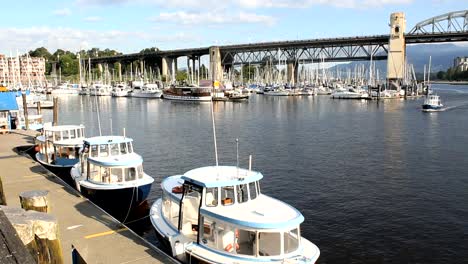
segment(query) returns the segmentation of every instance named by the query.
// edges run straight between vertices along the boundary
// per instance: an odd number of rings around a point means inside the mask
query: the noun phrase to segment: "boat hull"
[[[200,102],[207,101],[211,101],[212,99],[211,95],[209,96],[185,96],[169,94],[163,94],[163,98],[166,99],[170,100],[187,101],[196,101]]]
[[[131,93],[131,97],[140,98],[161,98],[162,94],[163,93],[158,92],[156,93]]]
[[[45,160],[45,156],[38,152],[35,155],[36,162],[37,161],[48,170],[53,173],[65,182],[72,187],[76,187],[73,179],[71,176],[71,168],[75,165],[60,165],[47,163]]]

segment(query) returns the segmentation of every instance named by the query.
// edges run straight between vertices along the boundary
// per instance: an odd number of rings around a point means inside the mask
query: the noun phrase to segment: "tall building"
[[[0,84],[7,86],[23,86],[38,85],[45,84],[45,58],[24,56],[18,57],[8,57],[0,54]]]
[[[454,68],[461,71],[467,71],[468,69],[468,57],[456,57],[454,60]]]

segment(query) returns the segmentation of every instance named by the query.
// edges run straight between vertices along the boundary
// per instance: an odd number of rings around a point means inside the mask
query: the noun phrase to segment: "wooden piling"
[[[17,232],[3,211],[4,210],[0,210],[0,263],[10,264],[16,264],[14,263],[23,264],[32,264],[36,263],[34,259],[20,238]]]
[[[0,205],[7,205],[5,196],[3,188],[3,185],[1,177],[0,178]]]
[[[26,94],[24,93],[22,93],[23,110],[24,111],[25,125],[26,130],[30,129],[29,128],[28,111],[26,98]]]
[[[49,212],[48,200],[47,195],[48,195],[48,191],[38,190],[34,190],[36,191],[28,191],[20,193],[20,203],[22,208],[26,210],[31,210],[39,212],[43,212],[45,213]]]
[[[7,217],[17,232],[18,236],[29,251],[33,257],[37,264],[43,264],[50,263],[59,264],[63,264],[63,259],[61,244],[58,235],[58,228],[57,219],[53,216],[46,213],[33,211],[32,210],[26,211],[22,209],[18,208],[1,207]]]
[[[54,97],[53,100],[53,125],[56,126],[58,125],[58,97]]]
[[[41,111],[42,113],[41,108],[41,102],[39,101],[38,100],[36,104],[37,108],[37,114],[40,115],[41,115]]]

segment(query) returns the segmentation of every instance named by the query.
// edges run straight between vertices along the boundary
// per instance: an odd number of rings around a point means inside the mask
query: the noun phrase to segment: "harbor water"
[[[305,218],[301,233],[321,249],[320,263],[466,263],[468,259],[468,126],[468,86],[433,85],[434,89],[449,109],[439,113],[422,113],[421,108],[423,98],[405,100],[395,99],[375,101],[333,100],[327,96],[305,97],[276,97],[252,95],[248,102],[214,102],[219,161],[223,165],[236,165],[236,138],[239,138],[239,162],[242,167],[248,167],[248,156],[253,155],[253,169],[263,173],[262,192],[289,203],[301,211]],[[99,135],[97,104],[99,108],[102,134],[122,134],[125,127],[126,135],[133,138],[135,151],[143,156],[145,172],[155,178],[150,199],[150,204],[161,195],[159,184],[164,177],[179,174],[197,167],[214,165],[215,161],[210,103],[188,103],[156,99],[77,96],[60,97],[59,124],[85,124],[87,136]],[[46,120],[52,120],[52,111],[43,110]],[[154,232],[149,231],[143,235],[154,242]]]

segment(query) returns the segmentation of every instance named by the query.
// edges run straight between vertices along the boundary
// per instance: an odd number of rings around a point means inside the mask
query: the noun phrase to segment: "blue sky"
[[[21,0],[2,3],[2,22],[0,26],[0,53],[21,52],[43,46],[53,52],[58,48],[70,50],[87,49],[94,47],[115,49],[125,53],[136,52],[148,47],[158,47],[162,49],[170,49],[253,42],[318,38],[364,35],[387,34],[389,16],[391,12],[402,11],[406,13],[408,31],[419,21],[448,12],[467,9],[468,0],[430,0],[426,1],[408,0],[257,0],[91,0],[51,1]]]

